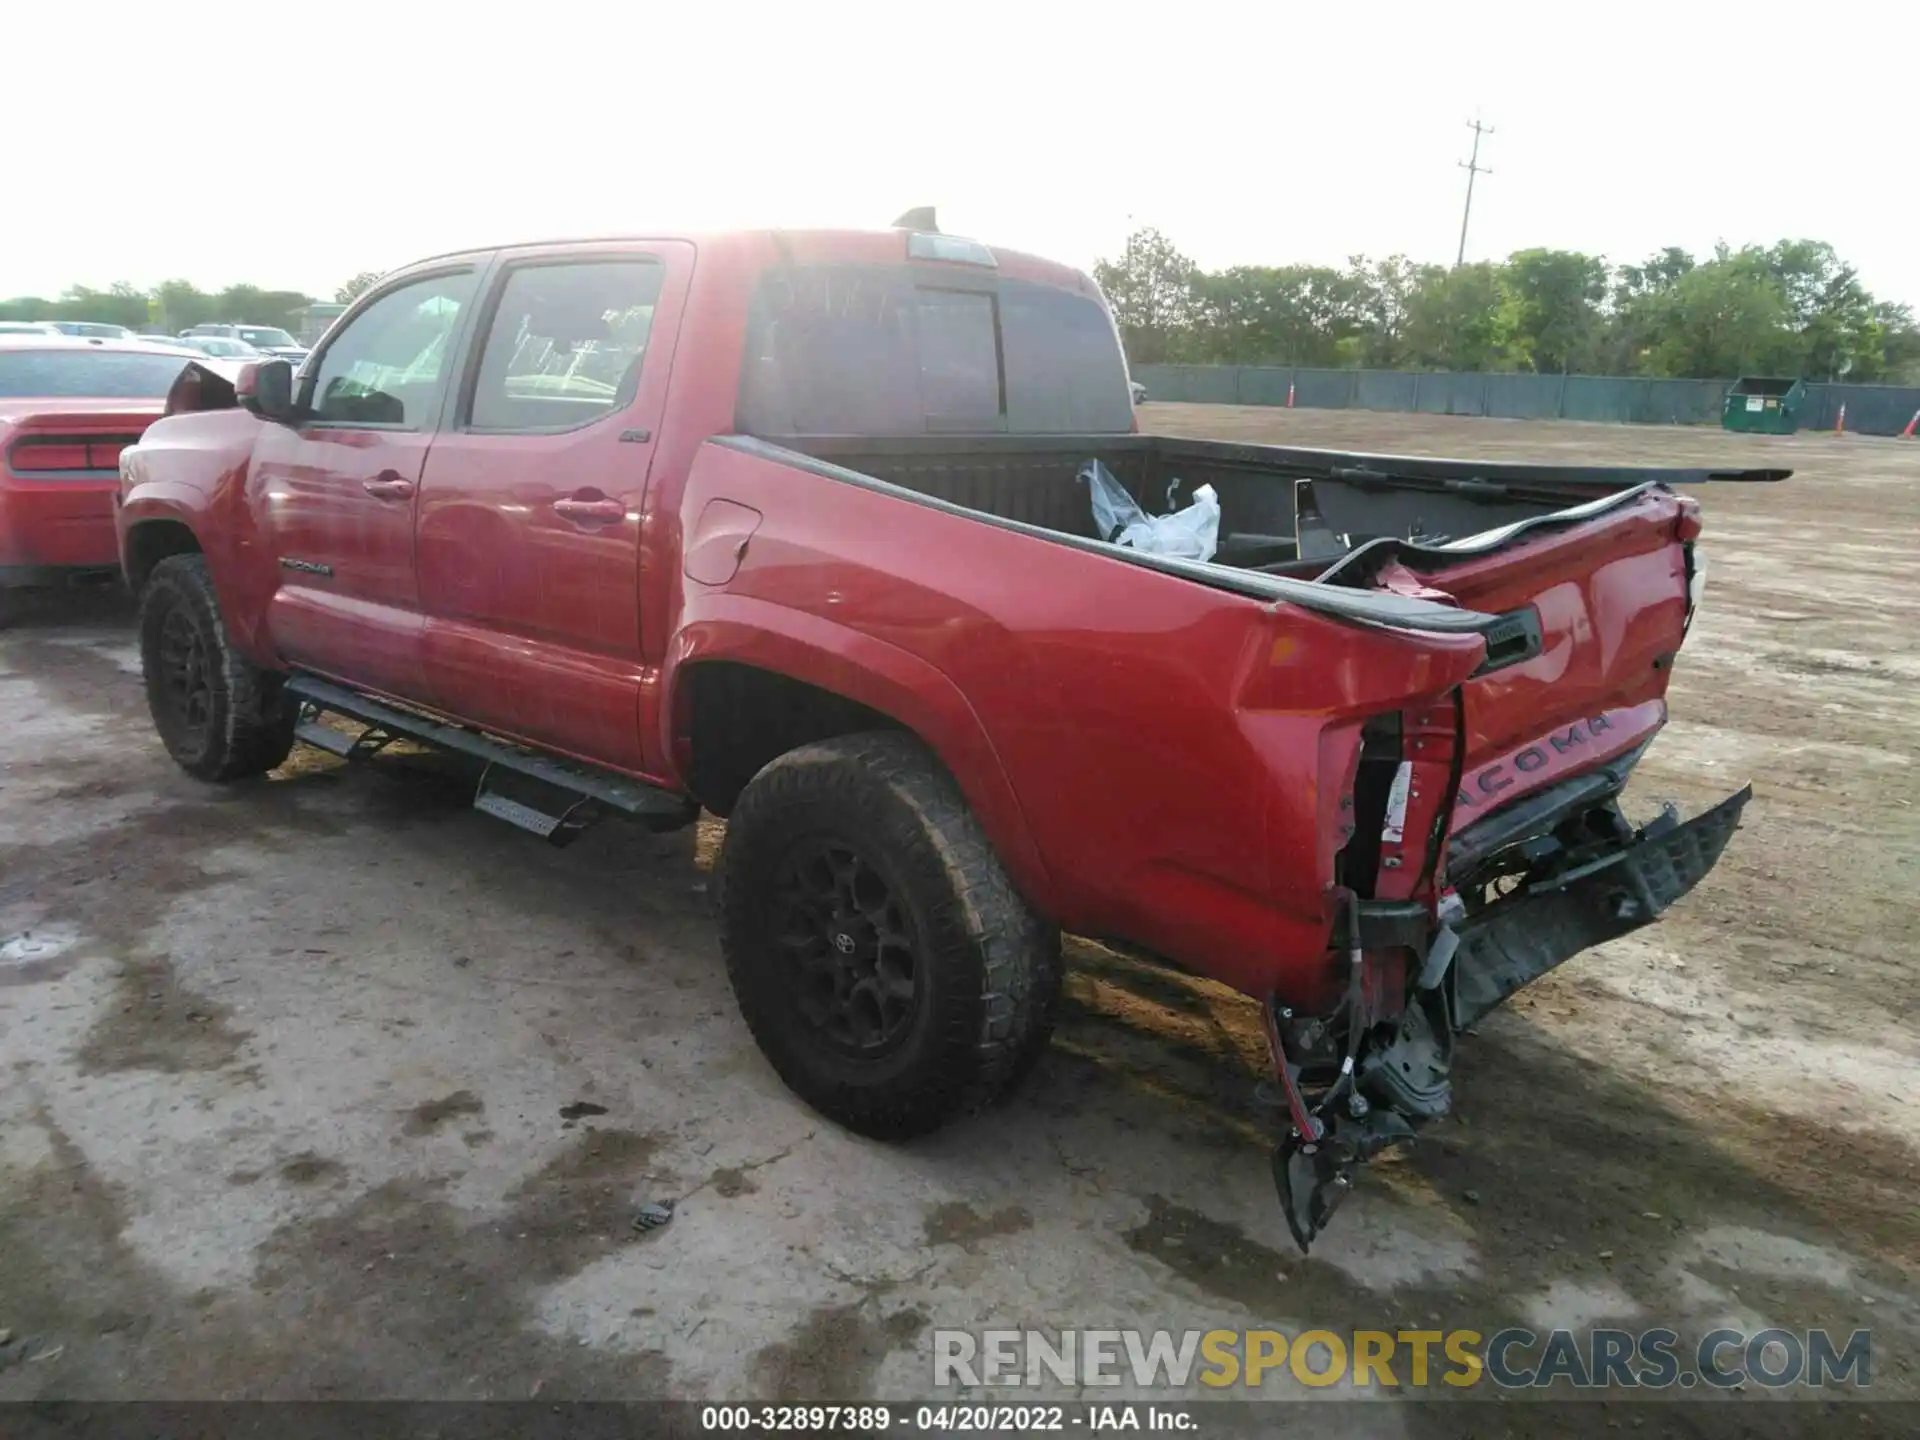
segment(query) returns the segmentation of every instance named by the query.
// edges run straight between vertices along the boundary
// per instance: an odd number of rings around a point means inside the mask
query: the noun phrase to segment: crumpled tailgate
[[[1697,527],[1692,502],[1652,487],[1632,501],[1571,526],[1552,530],[1519,544],[1482,553],[1464,552],[1460,563],[1435,566],[1426,555],[1415,572],[1422,582],[1476,611],[1513,616],[1516,624],[1538,625],[1538,641],[1530,658],[1488,669],[1463,686],[1464,751],[1460,790],[1452,821],[1455,829],[1503,804],[1642,744],[1666,720],[1665,691],[1689,618],[1690,530]]]

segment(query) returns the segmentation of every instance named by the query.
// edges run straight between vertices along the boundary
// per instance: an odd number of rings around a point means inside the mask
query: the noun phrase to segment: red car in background
[[[194,358],[180,350],[129,340],[82,339],[53,333],[0,335],[0,618],[4,616],[13,590],[118,579],[119,559],[112,515],[121,450],[134,443],[163,411],[168,396]]]

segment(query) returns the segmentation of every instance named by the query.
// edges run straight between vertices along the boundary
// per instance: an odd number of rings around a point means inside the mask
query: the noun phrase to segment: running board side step
[[[567,843],[604,810],[617,812],[657,830],[671,830],[691,823],[699,811],[695,802],[622,774],[528,750],[465,727],[443,723],[374,699],[310,675],[296,674],[287,680],[284,691],[302,707],[294,732],[298,740],[350,760],[370,757],[400,738],[463,754],[484,763],[473,806],[561,846]],[[357,736],[322,724],[321,716],[329,711],[364,727]]]

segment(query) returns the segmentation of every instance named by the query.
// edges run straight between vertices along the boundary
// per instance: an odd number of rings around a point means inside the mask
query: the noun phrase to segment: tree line
[[[1098,261],[1093,271],[1114,309],[1133,364],[1171,362],[1720,378],[1759,373],[1870,383],[1920,383],[1920,330],[1909,307],[1876,299],[1829,244],[1785,239],[1771,246],[1718,247],[1705,259],[1670,246],[1637,265],[1617,265],[1581,252],[1536,248],[1517,251],[1502,261],[1446,266],[1355,256],[1343,267],[1301,264],[1202,270],[1156,229],[1131,234],[1118,259]],[[75,285],[54,300],[28,296],[0,302],[0,320],[91,320],[174,333],[200,323],[241,322],[296,329],[315,296],[240,283],[209,293],[184,280],[169,280],[147,291],[122,281],[103,290]],[[348,302],[380,278],[369,270],[340,285],[334,299]]]
[[[186,280],[175,279],[146,290],[121,281],[101,290],[75,284],[56,299],[28,296],[0,302],[0,321],[76,320],[123,325],[136,331],[157,329],[174,335],[197,324],[244,323],[298,330],[303,313],[317,298],[291,290],[271,290],[248,284],[235,284],[216,292],[204,292]],[[337,289],[334,299],[347,303],[378,280],[378,272],[362,272]]]
[[[1637,265],[1611,265],[1600,256],[1542,248],[1518,250],[1502,261],[1446,266],[1355,256],[1343,267],[1301,264],[1202,270],[1156,229],[1131,234],[1119,258],[1097,262],[1093,273],[1110,300],[1132,363],[1213,363],[1716,378],[1761,373],[1864,383],[1920,383],[1920,330],[1909,307],[1876,299],[1830,245],[1807,239],[1716,250],[1704,258],[1670,246]]]

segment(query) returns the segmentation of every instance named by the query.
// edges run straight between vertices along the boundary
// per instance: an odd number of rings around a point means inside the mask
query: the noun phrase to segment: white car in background
[[[297,369],[308,353],[308,347],[303,346],[288,332],[278,327],[238,324],[201,324],[182,332],[181,339],[189,341],[199,338],[220,338],[244,342],[255,351],[268,356],[287,359]]]
[[[57,332],[76,338],[95,340],[139,340],[143,338],[126,326],[113,323],[57,320],[44,322]]]
[[[212,335],[188,335],[175,342],[182,347],[215,358],[243,361],[269,358],[267,353],[241,339]]]

